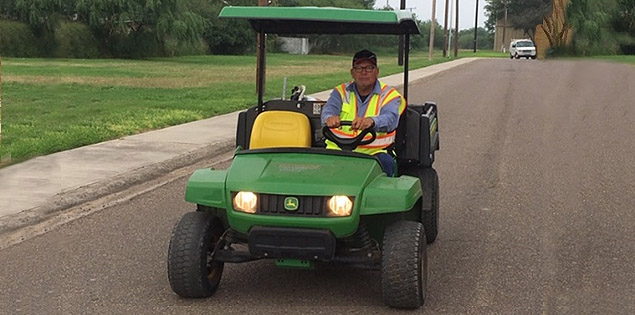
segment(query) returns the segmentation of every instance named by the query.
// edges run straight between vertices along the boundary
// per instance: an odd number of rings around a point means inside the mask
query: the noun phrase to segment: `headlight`
[[[350,216],[353,208],[353,204],[350,198],[346,196],[334,196],[329,199],[327,203],[331,216]]]
[[[250,213],[255,213],[257,209],[257,195],[252,192],[241,191],[237,193],[233,199],[233,203],[234,209],[240,211]]]

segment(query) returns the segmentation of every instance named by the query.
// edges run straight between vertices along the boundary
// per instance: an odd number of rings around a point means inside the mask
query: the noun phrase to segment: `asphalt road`
[[[602,62],[538,61],[496,59],[478,61],[415,84],[411,88],[410,102],[437,101],[440,107],[441,150],[435,163],[441,179],[441,214],[439,239],[428,248],[429,260],[428,301],[416,314],[635,314],[635,117],[635,67]],[[0,314],[160,314],[353,313],[363,314],[400,312],[382,306],[379,273],[323,265],[315,271],[278,270],[270,260],[227,266],[219,291],[210,299],[184,301],[170,291],[166,273],[166,256],[171,229],[183,213],[195,209],[183,201],[184,177],[63,225],[0,252]]]

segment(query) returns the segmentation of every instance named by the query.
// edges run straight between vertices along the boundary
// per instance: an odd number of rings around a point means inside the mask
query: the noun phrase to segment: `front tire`
[[[397,221],[387,227],[384,235],[382,255],[382,291],[384,303],[390,307],[408,309],[416,309],[423,305],[426,297],[427,277],[427,253],[424,226],[420,223],[411,221]]]
[[[219,219],[206,212],[191,212],[185,214],[173,230],[168,251],[168,277],[171,288],[178,295],[185,298],[201,298],[208,297],[214,294],[218,287],[223,273],[224,263],[211,261],[211,255],[223,233],[222,225]]]

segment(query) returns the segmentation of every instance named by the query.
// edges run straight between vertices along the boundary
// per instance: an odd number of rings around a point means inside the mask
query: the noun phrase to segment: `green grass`
[[[459,57],[473,57],[494,58],[509,58],[509,53],[504,53],[497,51],[489,50],[491,51],[485,50],[479,50],[475,53],[471,50],[460,50],[459,53]]]
[[[2,63],[2,136],[0,148],[0,159],[14,163],[30,158],[146,131],[206,118],[246,108],[255,105],[255,56],[191,56],[145,60],[76,60],[3,58]],[[303,56],[282,54],[268,54],[267,59],[267,93],[265,99],[281,96],[283,77],[288,77],[287,96],[294,85],[305,84],[309,94],[333,88],[336,84],[349,80],[350,56],[322,55]],[[414,52],[410,58],[411,70],[446,61],[438,50],[433,61],[428,61],[427,52]],[[380,76],[402,72],[394,56],[379,55]],[[472,57],[473,53],[461,52],[459,57]],[[492,56],[487,52],[479,52],[477,56]]]
[[[612,61],[621,63],[634,64],[635,64],[635,55],[614,55],[610,56],[597,56],[591,57],[594,59],[598,59]]]

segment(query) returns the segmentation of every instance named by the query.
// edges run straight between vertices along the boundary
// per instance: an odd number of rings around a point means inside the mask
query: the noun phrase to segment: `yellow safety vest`
[[[401,98],[399,109],[399,115],[403,113],[406,107],[406,101],[395,88],[389,87],[380,81],[381,93],[372,95],[365,113],[363,117],[374,117],[379,115],[381,108],[398,97]],[[342,107],[340,119],[346,121],[352,121],[358,116],[357,113],[358,108],[357,99],[354,92],[347,90],[348,84],[344,83],[334,88],[339,92],[342,102]],[[386,148],[395,142],[396,129],[390,132],[377,132],[376,139],[369,144],[359,146],[353,151],[363,153],[372,155],[387,152]],[[360,131],[352,131],[350,126],[341,126],[340,129],[332,129],[335,134],[341,138],[353,138],[357,136]],[[336,144],[326,139],[327,149],[340,149]],[[370,139],[373,137],[369,134],[363,139]]]

